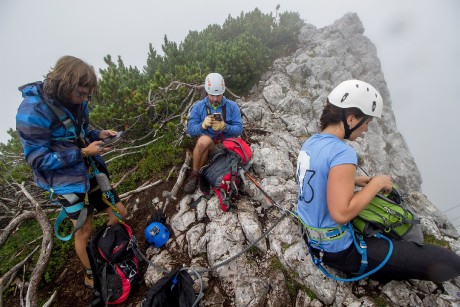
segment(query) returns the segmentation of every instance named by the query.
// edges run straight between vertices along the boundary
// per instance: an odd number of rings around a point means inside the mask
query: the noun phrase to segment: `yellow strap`
[[[118,217],[119,216],[120,216],[119,210],[117,209],[116,204],[112,204],[111,201],[108,200],[108,196],[105,194],[104,194],[102,199],[104,202],[105,203],[111,207],[114,212],[118,213],[118,215],[114,215],[117,217],[118,222],[124,224],[123,220]]]

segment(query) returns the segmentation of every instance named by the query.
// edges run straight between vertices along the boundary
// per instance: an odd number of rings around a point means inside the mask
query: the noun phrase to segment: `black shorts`
[[[95,178],[96,177],[90,178],[90,192],[88,192],[88,210],[87,214],[88,216],[94,213],[94,210],[101,212],[108,208],[110,206],[104,201],[105,197],[99,187]],[[58,201],[61,205],[65,207],[69,207],[73,205],[63,197],[59,195]],[[80,210],[72,213],[67,213],[68,217],[73,220],[77,220],[80,213]],[[117,203],[121,200],[113,187],[110,192],[111,192],[114,198],[114,203]],[[84,202],[86,193],[74,193],[78,196],[79,200],[77,203]],[[110,198],[105,200],[111,202]]]

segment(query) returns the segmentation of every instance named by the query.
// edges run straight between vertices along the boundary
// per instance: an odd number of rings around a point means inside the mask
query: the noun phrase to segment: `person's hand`
[[[206,116],[206,117],[202,123],[202,128],[206,130],[207,129],[212,125],[212,115],[210,115]]]
[[[359,177],[355,177],[355,185],[361,187],[363,187],[369,183],[371,179],[369,176],[357,176]]]
[[[114,136],[117,135],[117,132],[113,130],[102,130],[99,135],[99,138],[102,140],[108,137]]]
[[[113,148],[109,147],[104,147],[104,142],[102,141],[94,141],[85,148],[82,148],[81,151],[83,156],[86,157],[92,156],[105,153],[111,150]]]
[[[213,130],[216,131],[220,131],[225,129],[225,122],[223,121],[217,121],[213,120],[211,125]]]
[[[379,176],[372,177],[371,180],[373,182],[377,182],[381,188],[380,189],[381,192],[385,194],[389,193],[392,191],[393,185],[392,181],[390,177],[386,175],[377,175]]]

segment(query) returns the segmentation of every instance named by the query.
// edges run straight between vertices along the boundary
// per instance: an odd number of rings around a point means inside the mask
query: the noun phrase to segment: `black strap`
[[[357,129],[367,120],[369,116],[364,116],[364,117],[356,126],[351,129],[350,128],[347,122],[346,117],[347,117],[346,114],[345,109],[342,109],[342,121],[344,126],[345,132],[344,140],[345,139],[349,139],[349,138],[353,132]]]
[[[222,110],[222,117],[225,123],[226,120],[226,105],[223,105]],[[206,105],[206,111],[207,115],[211,115],[212,114],[211,111],[210,107]]]

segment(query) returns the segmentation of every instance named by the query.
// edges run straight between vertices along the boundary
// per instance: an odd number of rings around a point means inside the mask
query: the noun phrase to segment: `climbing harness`
[[[79,197],[74,193],[62,195],[55,195],[53,190],[51,190],[50,199],[53,203],[60,204],[58,198],[64,198],[72,205],[67,207],[61,205],[61,210],[54,224],[54,229],[56,237],[64,242],[70,240],[75,233],[82,227],[87,217],[87,212],[89,203],[88,194],[100,189],[102,193],[102,201],[110,207],[115,215],[119,223],[124,223],[124,222],[116,206],[115,198],[112,192],[112,187],[106,174],[98,170],[95,163],[91,157],[87,158],[90,162],[89,175],[90,179],[94,177],[98,184],[95,188],[90,191],[85,193],[84,202],[79,201]],[[77,212],[80,211],[78,218],[72,233],[66,236],[61,236],[59,233],[60,224],[62,223],[69,213]]]
[[[68,194],[57,196],[58,198],[65,199],[72,205],[68,207],[61,206],[61,210],[54,224],[54,231],[57,238],[63,241],[67,241],[71,239],[74,234],[82,227],[87,217],[88,203],[88,193],[85,194],[85,198],[83,202],[79,202],[79,198],[76,194],[70,193],[72,194]],[[64,237],[59,234],[59,227],[63,220],[67,217],[68,213],[72,213],[80,211],[78,218],[72,233]],[[54,191],[51,188],[50,200],[55,203],[60,204],[58,200],[55,197]]]
[[[307,236],[306,244],[307,246],[313,262],[326,276],[339,281],[346,282],[353,282],[367,277],[381,269],[388,261],[393,251],[393,245],[390,239],[379,233],[375,234],[375,237],[385,239],[389,245],[389,250],[383,261],[375,268],[365,273],[368,264],[367,257],[367,246],[361,234],[355,232],[350,222],[348,223],[337,227],[327,228],[315,228],[308,225],[302,220],[297,211],[293,211],[282,207],[278,204],[265,192],[257,181],[250,174],[246,172],[246,176],[251,180],[262,194],[266,197],[268,201],[282,212],[293,216],[298,222],[301,228],[302,236]],[[361,263],[359,271],[356,273],[358,276],[351,278],[340,278],[329,273],[322,264],[322,260],[323,252],[319,246],[322,241],[330,241],[339,239],[343,237],[348,230],[353,236],[354,245],[361,256]],[[316,246],[320,256],[319,258],[314,255],[313,246]]]

